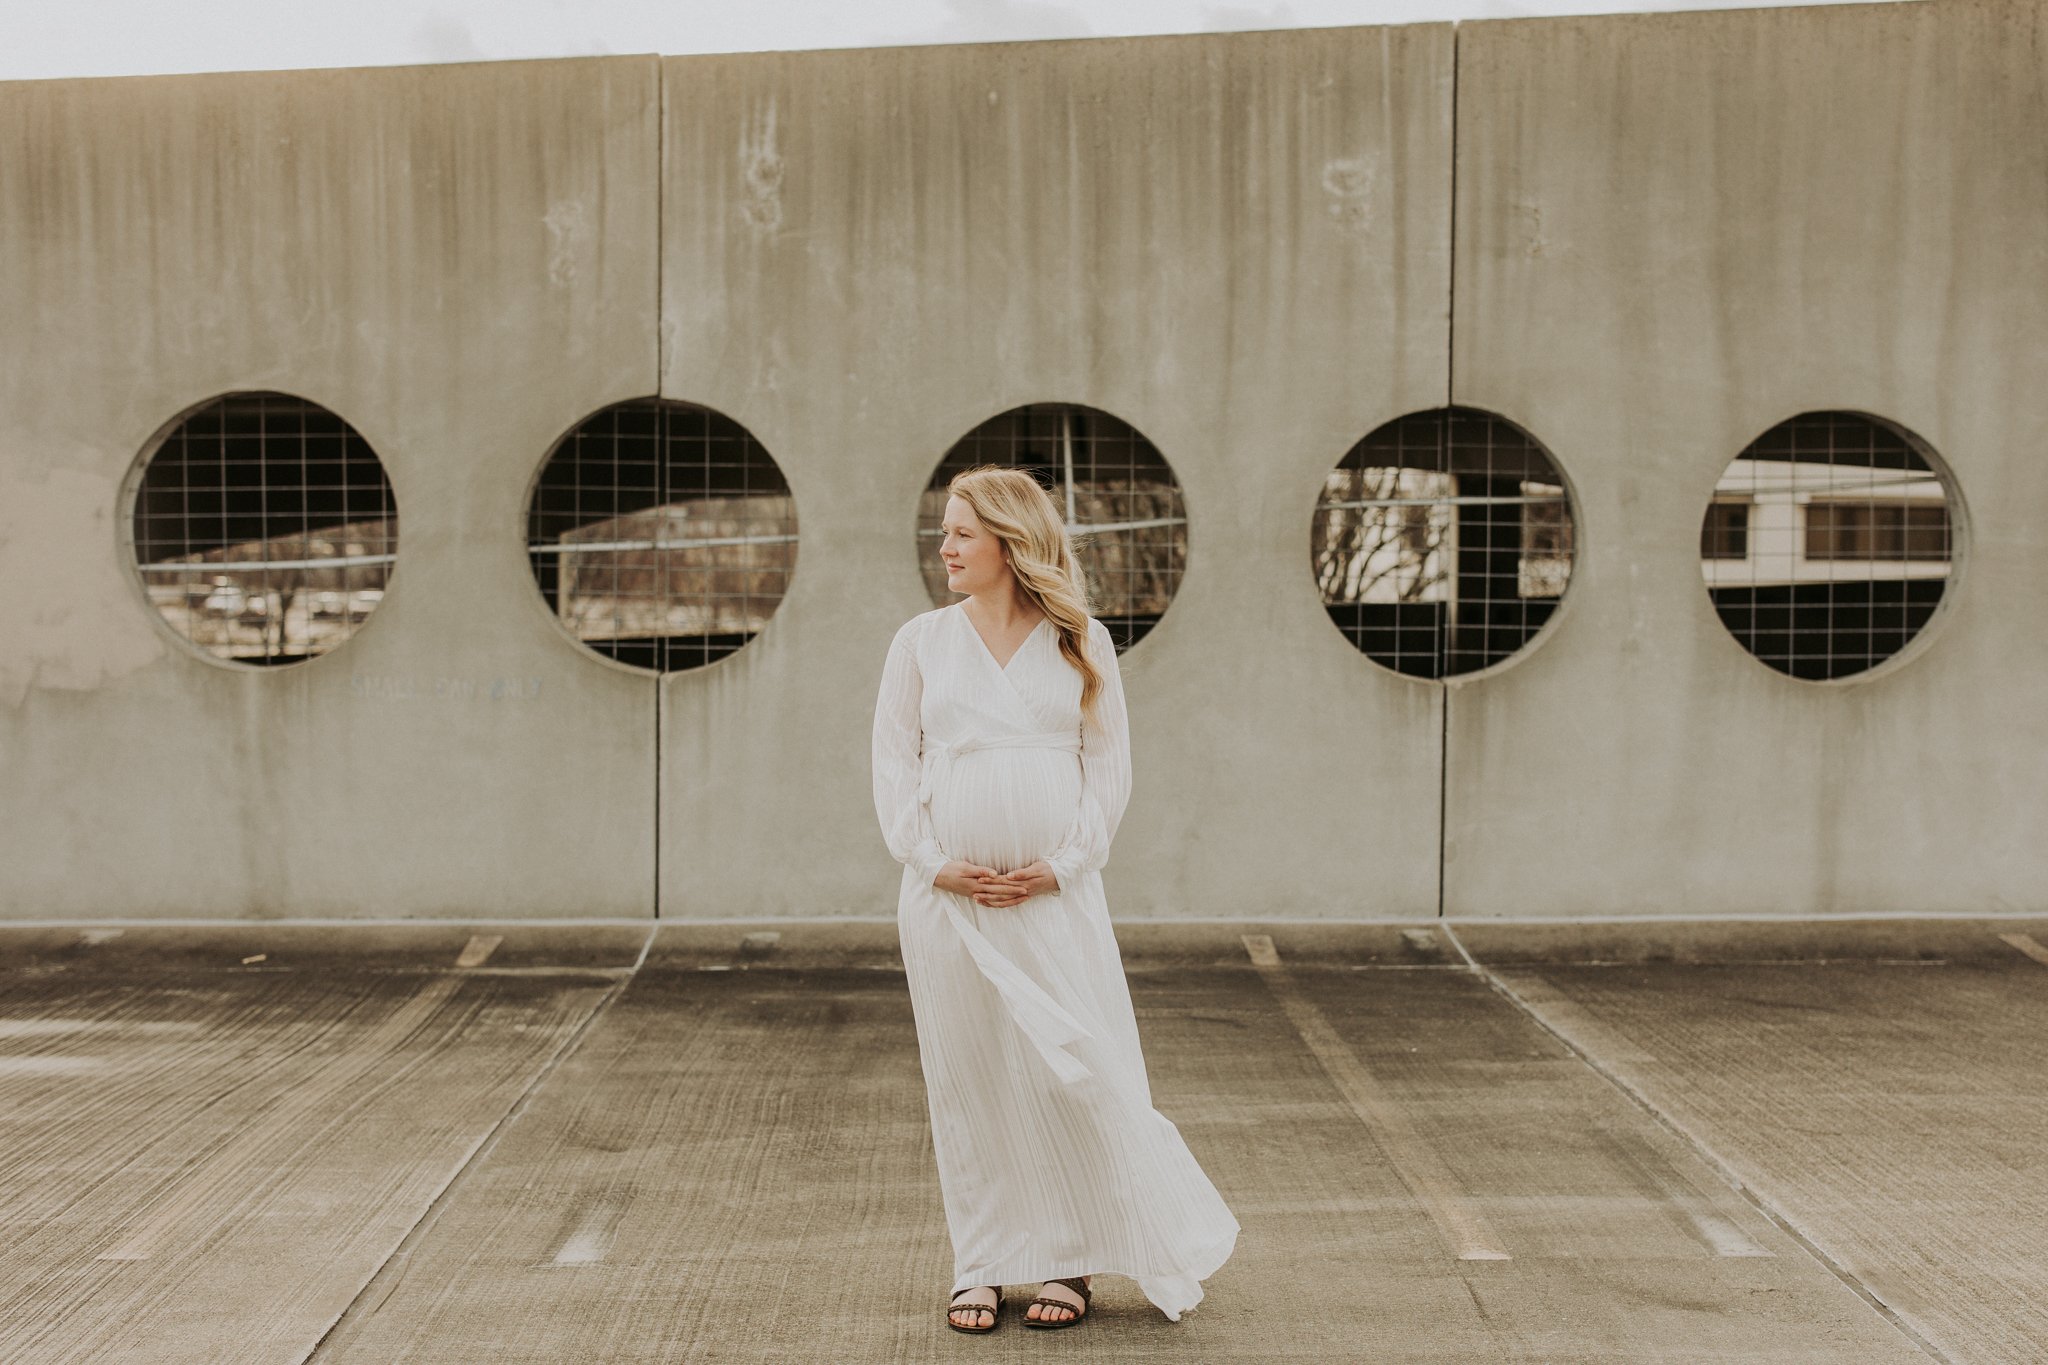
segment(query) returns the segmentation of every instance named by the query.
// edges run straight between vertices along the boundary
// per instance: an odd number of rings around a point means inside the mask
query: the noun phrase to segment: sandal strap
[[[1092,1290],[1083,1277],[1058,1278],[1045,1282],[1059,1284],[1067,1287],[1079,1294],[1085,1303],[1092,1297]]]

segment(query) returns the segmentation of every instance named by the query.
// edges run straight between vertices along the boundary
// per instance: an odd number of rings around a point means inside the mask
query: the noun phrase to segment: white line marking
[[[1536,1017],[1552,1032],[1567,1037],[1611,1062],[1654,1064],[1658,1059],[1626,1037],[1607,1027],[1599,1018],[1562,993],[1536,971],[1506,968],[1496,971],[1497,979],[1514,992],[1509,999]]]
[[[477,935],[470,938],[454,964],[458,968],[473,968],[482,966],[503,941],[503,935]]]
[[[335,1316],[301,1359],[307,1361],[332,1359],[328,1346],[359,1320],[365,1303],[381,1304],[389,1298],[410,1267],[417,1248],[434,1231],[455,1193],[465,1188],[476,1170],[488,1163],[504,1134],[523,1117],[556,1069],[573,1055],[647,960],[661,925],[651,922],[645,926],[639,951],[624,977],[599,994],[581,1020],[563,1035],[558,1034],[556,1046],[512,1103],[440,1185],[398,1243]]]
[[[198,1031],[202,1026],[198,1021],[135,1021],[49,1017],[36,1019],[0,1020],[0,1039],[41,1037],[88,1033],[129,1033],[145,1035],[174,1034],[185,1035]]]
[[[1686,1216],[1717,1256],[1732,1257],[1771,1258],[1774,1254],[1753,1240],[1731,1221],[1716,1214],[1689,1206],[1692,1201],[1675,1192],[1671,1192],[1681,1205]]]
[[[1632,1083],[1622,1071],[1604,1062],[1569,1033],[1552,1025],[1538,1009],[1532,1007],[1494,971],[1479,963],[1448,922],[1444,926],[1445,933],[1471,971],[1556,1038],[1587,1067],[1608,1082],[1668,1132],[1681,1141],[1722,1180],[1917,1347],[1933,1360],[1946,1362],[1950,1359],[1864,1284],[1862,1280],[1760,1192],[1747,1183],[1735,1167]]]
[[[1456,1179],[1398,1106],[1389,1101],[1364,1065],[1315,1004],[1300,993],[1282,965],[1269,935],[1242,935],[1241,939],[1253,964],[1303,1040],[1354,1113],[1372,1133],[1399,1179],[1432,1219],[1448,1249],[1460,1260],[1511,1260],[1470,1199],[1458,1193]]]
[[[553,1259],[553,1264],[560,1266],[594,1264],[602,1261],[609,1247],[610,1239],[604,1235],[602,1229],[580,1230],[564,1243]]]
[[[0,1076],[50,1076],[73,1075],[102,1070],[108,1066],[106,1059],[94,1057],[42,1056],[0,1057]]]
[[[623,1203],[615,1198],[605,1198],[593,1204],[553,1258],[553,1264],[560,1266],[587,1265],[602,1262],[615,1240],[618,1222],[623,1212]]]
[[[2000,939],[2036,961],[2048,966],[2048,949],[2028,934],[1999,934]]]

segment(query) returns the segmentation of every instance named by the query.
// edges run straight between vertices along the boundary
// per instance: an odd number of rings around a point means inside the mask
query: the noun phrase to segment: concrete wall
[[[867,801],[867,726],[888,634],[926,605],[913,536],[916,497],[949,444],[986,417],[1031,400],[1088,403],[1131,421],[1167,455],[1187,494],[1191,560],[1173,608],[1125,659],[1138,782],[1107,876],[1117,914],[1379,918],[1457,915],[2048,909],[2041,687],[2048,548],[2042,537],[2044,139],[2041,50],[2026,9],[1961,3],[971,47],[15,84],[0,92],[0,915],[888,915],[896,882]],[[223,669],[176,643],[154,619],[119,545],[120,481],[155,430],[212,395],[279,388],[331,406],[376,446],[393,478],[402,532],[392,591],[357,637],[312,664],[272,671]],[[717,665],[660,679],[592,656],[548,618],[520,551],[528,481],[556,437],[598,407],[658,391],[744,422],[790,477],[803,534],[792,590],[761,637]],[[1357,653],[1326,620],[1308,571],[1308,522],[1324,472],[1382,421],[1453,400],[1505,414],[1546,443],[1578,496],[1580,564],[1553,624],[1515,660],[1449,687],[1394,676]],[[1922,647],[1861,682],[1801,684],[1750,659],[1713,617],[1695,558],[1700,514],[1728,458],[1777,419],[1818,407],[1862,407],[1919,431],[1960,480],[1964,562]],[[539,680],[517,700],[489,698],[493,678]]]
[[[0,909],[10,916],[650,915],[653,907],[654,682],[583,656],[541,605],[521,550],[526,486],[546,447],[592,407],[653,391],[655,380],[657,62],[627,60],[0,84],[0,655]],[[228,390],[281,389],[324,404],[352,423],[384,459],[400,514],[400,551],[387,597],[352,641],[311,663],[272,671],[215,665],[164,631],[119,546],[119,487],[151,435],[191,406]],[[491,697],[497,679],[517,679],[516,696]]]
[[[1332,630],[1310,582],[1306,533],[1323,475],[1368,428],[1446,393],[1451,29],[1436,27],[668,60],[662,393],[726,410],[761,438],[791,478],[803,534],[794,585],[768,632],[725,663],[663,681],[663,913],[757,915],[892,912],[894,881],[879,870],[866,750],[882,659],[896,625],[928,607],[912,535],[918,497],[949,446],[984,419],[1028,401],[1083,402],[1130,421],[1165,453],[1183,487],[1189,519],[1190,566],[1163,621],[1122,661],[1132,713],[1135,795],[1105,879],[1119,914],[1435,914],[1440,689],[1385,674]]]
[[[1583,552],[1554,638],[1496,677],[1450,691],[1445,909],[1455,914],[2029,911],[2048,909],[2048,784],[2048,539],[2048,306],[2048,105],[2044,105],[2042,12],[2031,6],[1940,4],[1471,24],[1460,29],[1455,391],[1459,401],[1502,411],[1541,435],[1575,480]],[[1862,410],[1902,423],[1929,442],[1958,482],[1959,563],[1935,618],[1908,651],[1860,679],[1816,686],[1762,667],[1722,628],[1703,589],[1696,546],[1702,509],[1729,458],[1778,420],[1819,408]]]

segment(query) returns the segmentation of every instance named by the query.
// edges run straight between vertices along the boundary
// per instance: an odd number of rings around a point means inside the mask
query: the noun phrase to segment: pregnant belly
[[[1073,753],[1048,749],[989,749],[960,754],[943,767],[933,787],[931,805],[934,832],[947,855],[1007,872],[1029,864],[1053,852],[1068,828],[1078,807],[1081,783],[1079,757]]]

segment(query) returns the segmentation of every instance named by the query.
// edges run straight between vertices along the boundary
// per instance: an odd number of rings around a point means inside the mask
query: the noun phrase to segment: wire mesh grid
[[[956,443],[941,461],[920,501],[918,531],[920,567],[932,602],[940,607],[960,599],[948,586],[939,550],[949,480],[960,471],[983,463],[1032,472],[1059,505],[1087,583],[1091,612],[1108,628],[1120,653],[1148,634],[1169,606],[1187,564],[1187,523],[1181,490],[1166,460],[1147,438],[1121,419],[1087,406],[1044,402],[1017,408],[984,422]]]
[[[1862,673],[1898,653],[1922,629],[1941,599],[1954,557],[1948,485],[1924,455],[1922,442],[1890,423],[1859,413],[1820,410],[1790,418],[1767,431],[1731,461],[1716,488],[1702,527],[1702,570],[1717,614],[1740,643],[1766,665],[1800,679],[1825,680]]]
[[[1573,515],[1562,477],[1543,449],[1512,423],[1482,411],[1453,407],[1410,414],[1387,423],[1362,439],[1329,474],[1312,517],[1311,566],[1327,612],[1344,636],[1376,662],[1409,676],[1437,679],[1487,668],[1519,650],[1550,618],[1570,579],[1575,536]]]
[[[786,479],[770,456],[739,423],[707,408],[665,400],[635,400],[606,409],[583,422],[557,445],[536,482],[529,513],[527,553],[537,583],[551,610],[580,642],[620,662],[665,672],[704,666],[735,652],[762,630],[786,593],[796,564],[798,518]]]
[[[351,637],[385,596],[396,555],[398,520],[391,486],[378,456],[348,423],[322,406],[284,393],[258,392],[222,396],[198,407],[178,422],[141,466],[127,538],[146,594],[170,629],[213,659],[263,666],[297,663],[324,653]]]

